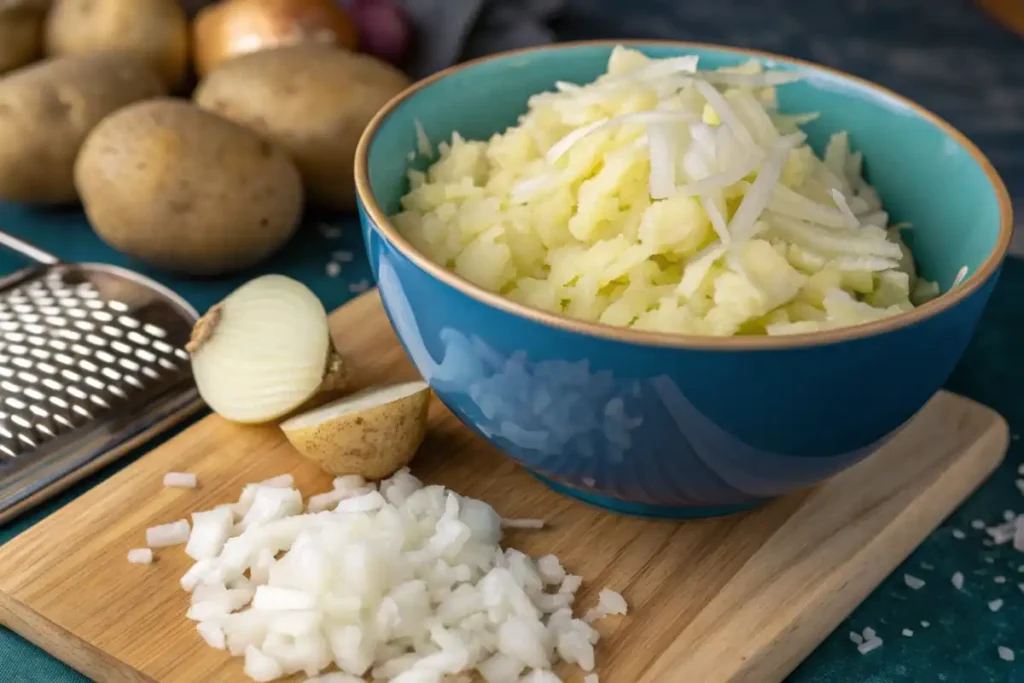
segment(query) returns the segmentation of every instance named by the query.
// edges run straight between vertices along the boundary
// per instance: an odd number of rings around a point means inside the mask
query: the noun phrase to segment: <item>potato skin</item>
[[[96,233],[113,248],[155,267],[192,275],[215,275],[253,266],[280,248],[292,236],[299,225],[303,204],[300,176],[293,162],[276,146],[236,124],[199,109],[183,99],[157,98],[124,108],[102,121],[85,141],[75,167],[75,181],[87,215]]]
[[[427,388],[393,402],[335,418],[315,426],[297,429],[287,429],[287,422],[282,423],[287,438],[298,451],[315,462],[325,471],[335,475],[358,474],[367,479],[374,480],[385,478],[407,465],[412,460],[425,437],[431,390]]]
[[[28,10],[0,10],[0,74],[19,68],[38,59],[42,50],[42,15]]]
[[[45,25],[45,50],[48,55],[78,55],[100,50],[121,50],[137,52],[148,60],[172,90],[182,84],[186,75],[189,57],[189,27],[186,14],[177,0],[54,0]]]
[[[77,200],[73,179],[74,162],[80,146],[91,129],[108,114],[133,102],[163,94],[164,87],[160,79],[145,61],[135,55],[119,53],[96,53],[87,56],[49,59],[14,71],[0,79],[0,200],[48,205],[71,203]]]
[[[199,83],[193,99],[201,107],[247,126],[279,144],[290,153],[300,169],[308,197],[319,205],[338,210],[349,210],[355,207],[354,175],[353,168],[355,149],[362,131],[379,108],[408,85],[408,78],[396,69],[372,57],[351,53],[328,46],[308,44],[267,50],[237,57],[221,64]]]

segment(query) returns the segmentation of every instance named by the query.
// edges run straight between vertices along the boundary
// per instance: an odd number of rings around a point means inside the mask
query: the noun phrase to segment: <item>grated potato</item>
[[[785,116],[776,112],[775,86],[795,79],[791,73],[763,72],[759,63],[698,73],[694,56],[653,61],[637,51],[619,47],[612,52],[606,74],[587,86],[559,83],[555,91],[534,95],[518,124],[484,142],[464,139],[457,134],[439,146],[439,159],[424,173],[409,171],[410,189],[393,221],[416,249],[473,283],[531,307],[610,325],[691,335],[792,334],[858,324],[903,312],[940,294],[936,284],[919,279],[910,253],[882,208],[878,195],[861,177],[862,155],[851,151],[847,133],[833,134],[822,159],[808,146],[798,126],[814,116]]]

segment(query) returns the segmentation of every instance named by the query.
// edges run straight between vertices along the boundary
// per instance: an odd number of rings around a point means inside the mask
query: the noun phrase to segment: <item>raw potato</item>
[[[51,59],[16,70],[0,79],[0,199],[15,202],[55,205],[76,201],[73,172],[76,155],[90,130],[108,114],[133,102],[163,94],[164,87],[160,79],[144,60],[134,55],[119,53],[98,53],[93,55]]]
[[[349,210],[355,207],[353,168],[355,149],[362,131],[378,109],[409,84],[405,74],[374,58],[319,45],[302,45],[258,52],[225,62],[201,81],[194,95],[195,102],[200,106],[251,128],[279,144],[291,154],[300,168],[307,194],[315,202],[332,209]]]
[[[298,170],[282,150],[240,126],[192,106],[188,101],[159,98],[129,106],[108,117],[88,136],[75,167],[75,181],[87,215],[98,235],[115,249],[156,267],[193,275],[212,275],[252,267],[279,249],[297,230],[302,210],[302,189]]]
[[[196,72],[203,77],[220,63],[243,54],[272,48],[309,42],[335,46],[355,52],[359,41],[355,24],[334,0],[224,0],[201,9],[193,24],[193,47]]]
[[[422,381],[367,389],[285,421],[280,425],[287,438],[298,451],[315,462],[325,471],[335,475],[358,474],[367,479],[379,479],[389,476],[410,462],[425,438],[430,392],[428,385]]]
[[[27,10],[4,10],[0,0],[0,74],[28,64],[36,60],[41,55],[42,31],[42,14]]]
[[[188,21],[182,6],[175,0],[55,0],[47,19],[45,33],[45,47],[48,55],[78,55],[99,50],[121,49],[139,52],[157,69],[167,86],[173,89],[182,84],[187,70],[189,54],[189,34]]]

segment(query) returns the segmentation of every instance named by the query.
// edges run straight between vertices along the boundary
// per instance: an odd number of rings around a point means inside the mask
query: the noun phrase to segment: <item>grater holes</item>
[[[10,422],[18,426],[23,428],[30,429],[32,425],[20,415],[15,414],[10,417]]]
[[[0,444],[0,453],[7,456],[11,458],[16,458],[17,454],[13,450],[2,444]]]
[[[86,307],[93,310],[102,309],[104,306],[102,302],[98,300],[87,300],[83,303]]]
[[[108,312],[104,310],[93,310],[91,314],[92,318],[101,322],[108,323],[112,322],[114,320],[114,316]]]
[[[144,331],[151,336],[162,339],[167,336],[167,332],[161,328],[156,326],[152,324],[147,324],[143,326],[143,331]]]
[[[25,396],[35,401],[44,401],[46,396],[36,389],[32,388],[26,388],[24,391]]]
[[[129,316],[122,315],[117,319],[120,324],[125,327],[131,329],[136,329],[140,327],[141,323],[135,319]]]
[[[17,378],[29,384],[36,383],[40,380],[38,377],[28,372],[24,371],[17,373]]]
[[[139,370],[140,366],[132,360],[125,358],[121,358],[117,361],[120,366],[132,372],[136,372]]]
[[[82,379],[81,375],[78,374],[73,371],[68,369],[63,369],[60,373],[64,378],[72,382],[80,382]]]
[[[45,419],[49,419],[49,413],[42,408],[34,404],[29,406],[29,411],[38,417]]]
[[[62,329],[57,332],[58,337],[72,341],[78,341],[82,336],[81,334],[71,329]]]
[[[74,359],[70,356],[64,353],[59,353],[54,356],[54,358],[57,362],[63,365],[74,365]]]
[[[133,342],[140,345],[147,345],[150,343],[150,339],[139,333],[134,331],[128,333],[128,339]],[[158,344],[162,344],[163,342],[156,341],[152,343],[155,345]]]
[[[174,371],[178,369],[176,365],[164,358],[158,358],[158,364],[165,369],[172,371]]]
[[[77,386],[69,386],[67,389],[67,393],[73,397],[79,400],[88,400],[88,395]]]
[[[73,344],[70,350],[75,353],[81,356],[89,356],[92,352],[90,348],[81,344]]]
[[[65,351],[68,347],[68,343],[64,342],[57,339],[49,339],[48,345],[52,348],[58,351]]]
[[[168,344],[160,340],[156,340],[152,342],[154,348],[162,353],[167,354],[172,354],[175,349]]]
[[[77,404],[72,407],[72,411],[84,417],[89,420],[94,419],[91,413],[83,407]]]
[[[13,396],[9,396],[4,399],[4,403],[11,408],[15,410],[23,410],[27,408],[27,404],[17,398]]]
[[[113,381],[119,381],[121,378],[121,374],[109,367],[103,367],[100,373]]]
[[[53,404],[59,408],[63,410],[67,410],[69,408],[69,404],[61,398],[54,396],[50,396],[48,400]]]
[[[152,379],[159,379],[160,375],[154,370],[150,367],[142,367],[142,373]]]
[[[26,339],[26,335],[19,332],[11,332],[5,335],[5,341],[9,343],[15,344],[24,342]]]
[[[46,340],[43,336],[33,335],[28,338],[28,343],[34,346],[38,347],[42,347],[46,345]],[[45,329],[38,334],[46,334]]]
[[[156,355],[149,351],[144,349],[136,349],[135,355],[143,361],[147,363],[151,363],[156,361]]]
[[[43,362],[38,364],[37,365],[37,369],[48,374],[57,374],[57,368],[52,365],[48,363]]]
[[[79,361],[78,366],[82,369],[87,372],[93,373],[98,372],[99,368],[95,364],[88,360],[83,359]]]
[[[111,385],[107,387],[107,388],[110,393],[122,399],[127,399],[127,395],[116,385]]]
[[[99,347],[103,347],[107,346],[107,340],[106,340],[99,336],[94,334],[90,334],[85,337],[85,341],[95,346]]]
[[[75,320],[73,323],[73,327],[74,327],[85,332],[91,332],[96,329],[94,324],[86,320]]]
[[[100,350],[95,352],[95,356],[101,361],[109,365],[115,364],[117,362],[117,358],[111,354],[105,351]]]
[[[99,391],[103,391],[105,389],[105,385],[94,377],[87,377],[84,383],[91,387]]]
[[[0,389],[13,393],[20,393],[22,388],[18,385],[8,380],[3,380],[5,381],[0,382]]]
[[[107,403],[100,397],[94,394],[90,394],[89,399],[98,406],[105,409],[109,409],[110,405]]]
[[[37,446],[36,442],[22,432],[19,432],[17,436],[19,440],[23,442],[28,448],[35,449]],[[25,428],[31,428],[31,425],[27,423],[27,421],[22,420],[25,424]]]
[[[33,357],[41,360],[45,360],[49,359],[50,355],[47,351],[38,348],[34,348],[30,350],[29,354]]]
[[[124,332],[120,329],[111,325],[104,325],[101,329],[103,333],[111,337],[116,338],[120,338],[124,336]]]
[[[183,360],[189,360],[190,358],[189,354],[185,350],[177,347],[174,351],[175,356]]]
[[[143,387],[142,383],[135,377],[131,375],[124,375],[124,381],[137,389],[142,389]]]
[[[128,311],[129,307],[125,304],[117,300],[107,300],[107,306],[111,309],[115,311],[123,313]]]

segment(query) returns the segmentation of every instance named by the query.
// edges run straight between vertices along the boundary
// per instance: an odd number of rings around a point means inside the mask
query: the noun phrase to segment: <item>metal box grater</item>
[[[188,303],[162,286],[138,274],[114,266],[62,264],[53,256],[2,232],[0,242],[43,264],[0,279],[0,523],[5,521],[115,459],[199,409],[202,404],[192,378],[189,355],[183,350],[198,314]]]

